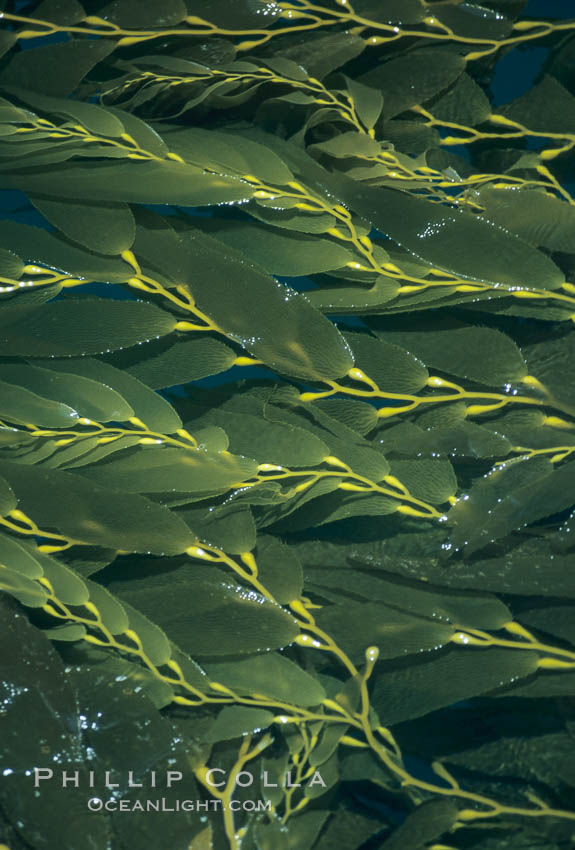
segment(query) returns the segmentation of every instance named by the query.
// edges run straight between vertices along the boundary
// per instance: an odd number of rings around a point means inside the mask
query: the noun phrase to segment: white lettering
[[[133,771],[129,771],[128,776],[128,787],[133,788],[140,788],[144,787],[142,783],[135,783],[133,779]]]
[[[301,787],[301,783],[292,783],[291,772],[286,773],[286,786],[287,788],[294,787]]]
[[[110,778],[111,774],[111,772],[106,770],[105,775],[105,783],[104,783],[107,788],[118,788],[120,784],[116,783],[112,783]]]
[[[246,771],[239,771],[236,776],[236,784],[242,787],[247,787],[252,785],[253,781],[253,775]],[[240,781],[240,777],[247,777],[249,781]]]
[[[314,785],[318,784],[325,788],[326,784],[321,776],[320,771],[315,771],[313,776],[309,783],[310,787]]]
[[[79,770],[69,774],[64,770],[62,773],[62,787],[66,787],[71,783],[73,787],[78,788],[79,786]]]
[[[53,772],[51,769],[41,768],[34,768],[34,787],[38,788],[39,781],[52,778],[53,776]]]
[[[182,772],[178,771],[167,771],[167,787],[170,788],[174,781],[181,781],[183,777]]]
[[[218,783],[211,779],[212,774],[218,773],[225,774],[225,771],[222,769],[214,768],[207,771],[206,776],[206,782],[213,787],[220,787],[226,784],[224,780]]]

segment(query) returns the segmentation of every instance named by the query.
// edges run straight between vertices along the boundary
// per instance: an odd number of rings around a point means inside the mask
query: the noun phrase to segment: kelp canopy
[[[0,813],[6,847],[27,850],[570,850],[574,842],[575,634],[575,387],[575,201],[572,196],[575,137],[575,21],[535,19],[523,0],[292,0],[45,0],[33,3],[4,1],[0,35],[0,168],[6,214],[0,223],[0,574],[3,654]],[[491,84],[523,67],[520,96],[502,104]],[[33,768],[55,773],[35,790]],[[170,814],[145,809],[158,796]],[[166,788],[167,770],[181,773],[181,780]],[[91,812],[88,799],[110,804]],[[61,770],[76,779],[62,787]]]

